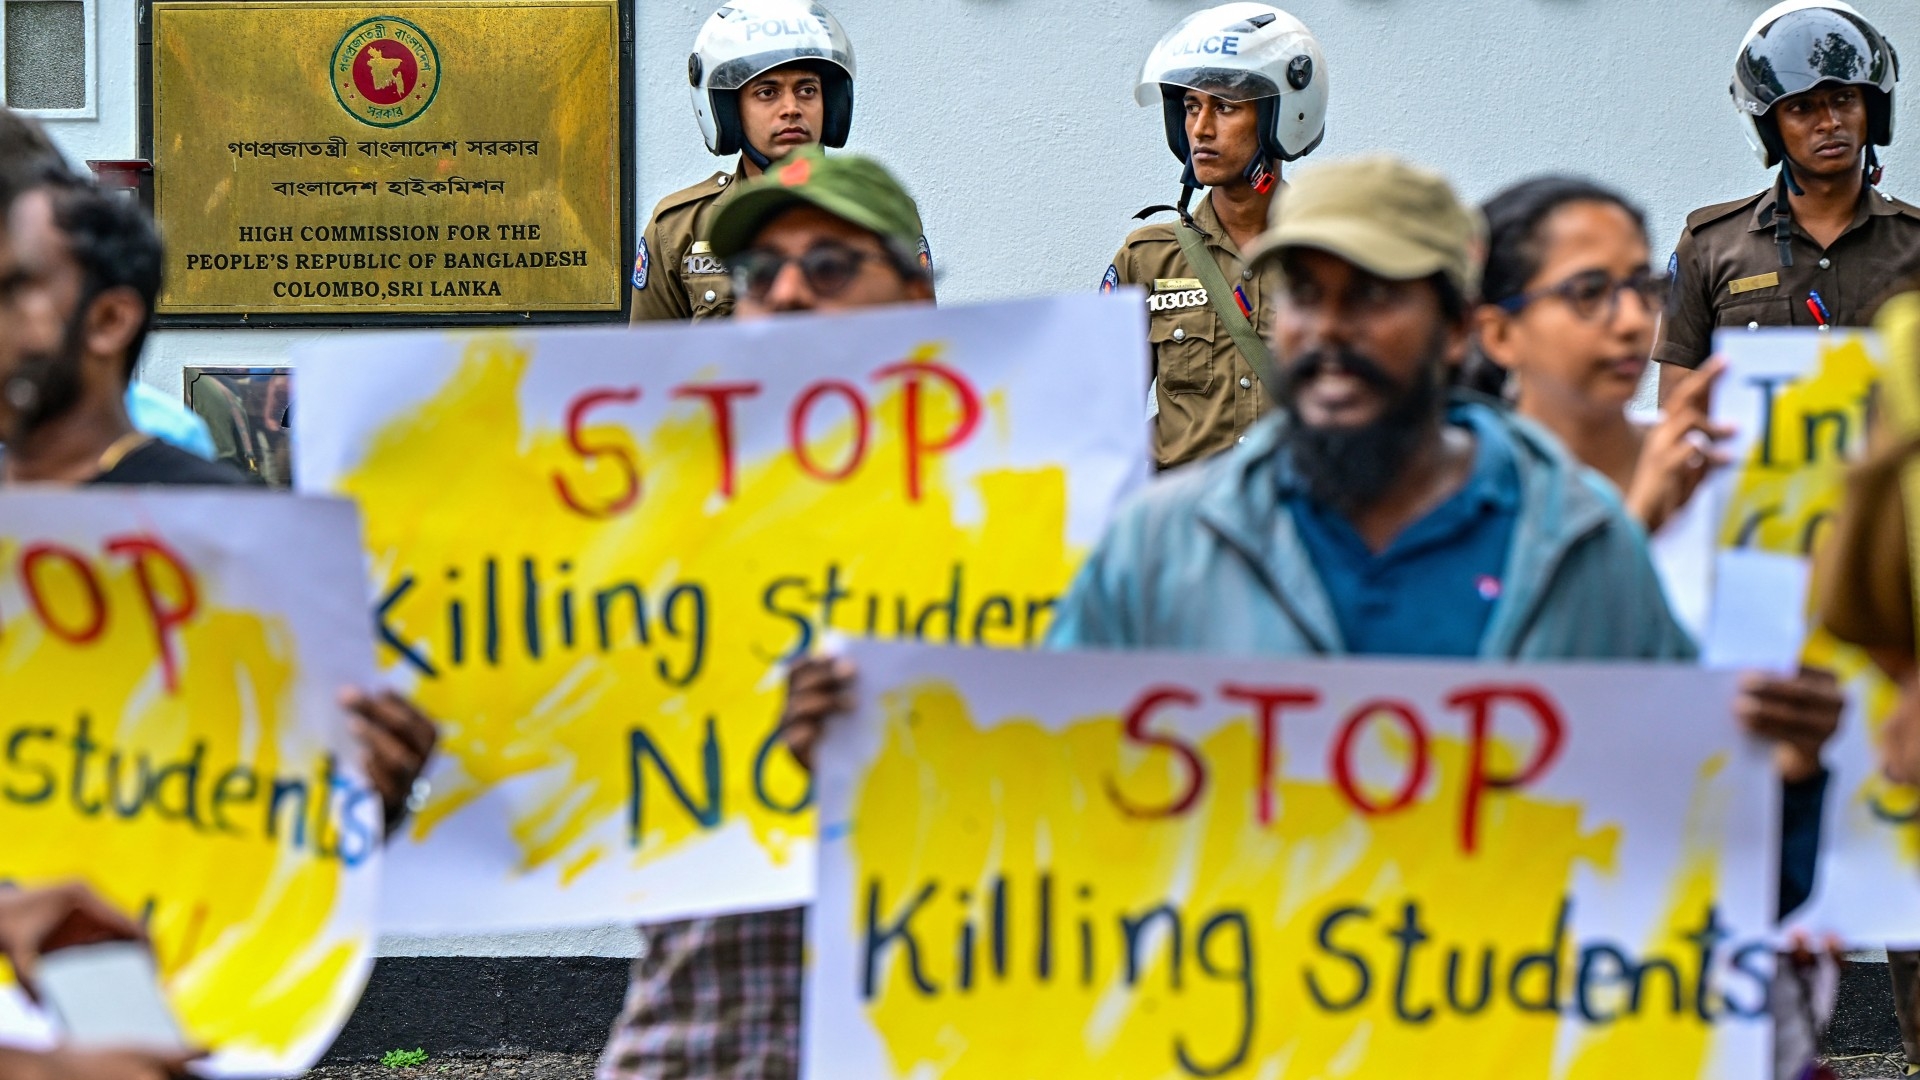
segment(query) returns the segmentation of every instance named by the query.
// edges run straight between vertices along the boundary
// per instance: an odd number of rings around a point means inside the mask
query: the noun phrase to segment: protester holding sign
[[[225,464],[205,461],[133,429],[125,411],[125,390],[143,347],[160,282],[162,248],[151,221],[140,207],[72,177],[55,161],[12,162],[0,169],[0,209],[7,223],[0,241],[0,483],[234,485],[247,483],[243,474]],[[342,701],[352,713],[391,828],[402,820],[436,738],[433,724],[400,695],[347,690]],[[0,124],[25,124],[17,114],[7,112]]]
[[[1289,285],[1280,297],[1274,344],[1281,360],[1281,415],[1220,463],[1157,486],[1123,515],[1082,571],[1049,640],[1059,646],[1177,647],[1222,652],[1691,660],[1696,650],[1669,612],[1639,529],[1607,490],[1540,430],[1479,402],[1443,396],[1448,370],[1464,356],[1480,223],[1440,178],[1387,159],[1367,159],[1307,171],[1280,207],[1255,260],[1280,259]],[[1757,733],[1783,741],[1782,765],[1791,780],[1819,775],[1818,747],[1832,731],[1832,694],[1766,681],[1751,683],[1736,708]],[[789,742],[804,760],[822,718],[844,702],[848,670],[823,659],[797,665],[790,684]]]
[[[109,941],[144,941],[145,935],[139,924],[117,910],[83,884],[72,884],[23,890],[0,884],[0,955],[8,961],[23,984],[32,992],[34,974],[42,954],[57,948]]]
[[[248,650],[266,634],[227,610],[233,580],[210,568],[232,557],[197,546],[154,508],[105,505],[141,516],[149,533],[109,532],[105,550],[131,559],[157,641],[161,692],[146,687],[139,707],[114,698],[116,633],[108,609],[125,569],[106,575],[65,539],[7,536],[28,605],[48,631],[12,636],[15,642],[53,641],[54,659],[15,647],[5,674],[20,680],[22,716],[72,704],[57,670],[60,648],[92,650],[87,673],[106,698],[78,707],[69,806],[10,786],[8,810],[94,818],[102,807],[82,794],[90,756],[107,749],[89,737],[90,714],[105,713],[129,740],[157,704],[192,710],[192,756],[158,771],[145,753],[131,803],[113,780],[111,825],[171,813],[195,827],[194,841],[167,851],[160,867],[132,865],[121,845],[143,846],[136,831],[72,849],[56,826],[0,843],[0,869],[25,877],[86,873],[123,901],[145,894],[147,915],[183,935],[169,961],[185,981],[182,997],[225,1060],[220,1067],[299,1069],[312,1061],[340,1026],[372,960],[372,932],[349,909],[368,910],[382,818],[390,831],[403,819],[437,735],[431,722],[397,694],[362,692],[359,665],[320,666],[316,642],[334,643],[335,656],[371,661],[371,637],[351,584],[362,580],[351,512],[261,494],[263,513],[235,515],[232,545],[248,547],[251,530],[285,531],[294,520],[313,527],[295,565],[342,602],[330,611],[304,597],[305,634],[283,621],[268,664]],[[246,483],[241,473],[155,442],[131,427],[122,402],[158,293],[163,252],[151,222],[136,203],[105,193],[50,161],[0,162],[0,404],[0,486],[155,485],[231,488]],[[138,1080],[179,1072],[188,1056],[62,1051],[0,1060],[8,1075]],[[49,944],[49,904],[65,903],[81,934],[144,937],[143,931],[71,892],[51,894],[16,928],[0,917],[0,942],[30,988],[37,950]],[[221,708],[208,701],[238,693],[254,753],[311,760],[316,773],[265,777],[255,761],[236,761],[200,791],[206,758],[222,753]],[[91,627],[56,629],[48,621],[35,564],[64,563],[95,607]],[[241,1009],[234,1008],[233,981],[260,982],[245,963],[271,968],[278,958],[286,966]],[[57,526],[58,512],[25,510],[3,518],[9,531]],[[293,911],[249,897],[265,881],[308,899]],[[212,843],[225,843],[218,896],[201,879]],[[22,728],[11,737],[15,767],[23,744],[56,739],[53,728]],[[264,831],[250,835],[238,825],[239,806],[265,805]],[[221,949],[191,953],[201,929],[218,937]],[[115,749],[107,767],[112,774],[135,751]],[[358,750],[366,772],[339,762]],[[162,810],[170,782],[179,804]],[[322,569],[321,551],[343,556]],[[298,620],[282,605],[271,616]]]
[[[19,981],[30,994],[34,992],[34,976],[41,954],[54,949],[109,941],[144,941],[143,928],[83,885],[68,885],[22,890],[0,885],[0,953],[10,962]],[[10,1080],[155,1080],[186,1075],[185,1066],[198,1054],[153,1052],[143,1050],[81,1051],[69,1049],[42,1052],[0,1047],[0,1076]]]
[[[1023,653],[864,642],[848,646],[863,674],[858,710],[829,729],[819,754],[820,887],[809,916],[806,1050],[810,1076],[932,1078],[1066,1077],[1308,1080],[1418,1076],[1457,1080],[1623,1077],[1759,1079],[1767,1059],[1771,845],[1778,795],[1765,750],[1732,725],[1686,722],[1724,708],[1738,676],[1676,664],[1522,664],[1211,656],[1165,651]]]
[[[133,427],[209,460],[215,456],[212,436],[204,420],[183,404],[140,379],[131,379],[128,387],[125,404]],[[10,110],[0,111],[0,169],[32,173],[38,162],[59,163],[62,159],[43,129]]]
[[[1644,374],[1668,286],[1650,268],[1644,214],[1618,193],[1583,180],[1551,176],[1525,181],[1498,194],[1484,206],[1490,233],[1481,307],[1475,315],[1479,383],[1512,399],[1519,414],[1554,433],[1574,455],[1621,489],[1628,509],[1652,533],[1693,498],[1706,474],[1728,460],[1711,442],[1733,433],[1710,419],[1710,390],[1725,365],[1716,360],[1686,374],[1666,400],[1664,417],[1654,426],[1635,423],[1625,412]],[[1783,916],[1801,906],[1812,891],[1822,800],[1828,777],[1820,755],[1838,727],[1845,700],[1833,672],[1805,667],[1794,677],[1750,671],[1736,711],[1754,733],[1775,740],[1778,769],[1786,782],[1778,912]],[[1810,1057],[1818,1034],[1798,1008],[1781,1011],[1783,1059]],[[1775,989],[1791,1000],[1791,986]]]
[[[1285,277],[1271,331],[1279,368],[1278,409],[1237,447],[1202,467],[1158,483],[1123,512],[1085,564],[1062,606],[1048,641],[1056,647],[1176,648],[1225,654],[1451,656],[1540,660],[1581,658],[1691,660],[1696,648],[1669,611],[1641,532],[1609,492],[1544,433],[1480,401],[1449,397],[1446,388],[1466,353],[1484,224],[1440,176],[1387,157],[1344,161],[1304,171],[1275,209],[1273,225],[1251,256],[1256,268],[1278,261]],[[789,746],[807,761],[822,718],[844,705],[850,671],[828,659],[797,664],[790,678]]]
[[[1388,158],[1369,158],[1305,171],[1282,201],[1252,261],[1280,264],[1286,284],[1278,299],[1271,341],[1280,360],[1279,414],[1216,465],[1156,487],[1123,514],[1084,568],[1055,625],[1053,643],[1076,646],[1165,646],[1228,652],[1334,653],[1521,658],[1690,658],[1694,647],[1669,613],[1637,526],[1551,439],[1486,405],[1446,395],[1452,372],[1464,360],[1483,224],[1441,177]]]
[[[1157,484],[1125,511],[1081,570],[1049,637],[1056,647],[1178,648],[1229,654],[1365,654],[1533,659],[1692,659],[1696,649],[1669,611],[1639,530],[1609,493],[1544,433],[1478,401],[1448,397],[1445,388],[1465,353],[1484,222],[1459,202],[1444,178],[1389,158],[1367,158],[1306,170],[1293,186],[1252,258],[1257,265],[1279,260],[1288,283],[1278,300],[1272,343],[1280,359],[1279,409],[1236,448],[1202,468]],[[790,680],[789,745],[806,761],[822,718],[843,705],[850,671],[818,658],[796,666]]]
[[[635,1080],[663,1076],[768,1080],[798,1075],[805,908],[644,925],[648,949],[634,964],[632,985],[599,1067],[601,1080]],[[927,270],[913,255],[922,231],[917,205],[892,176],[876,162],[856,156],[826,156],[816,147],[798,148],[766,175],[742,187],[715,217],[710,234],[715,255],[731,265],[739,319],[762,319],[779,313],[844,311],[885,305],[932,302],[933,286]]]
[[[1482,304],[1475,317],[1480,355],[1503,379],[1518,413],[1555,434],[1576,457],[1613,482],[1623,492],[1628,510],[1652,533],[1691,499],[1707,472],[1727,460],[1710,442],[1732,433],[1709,418],[1709,391],[1723,366],[1713,361],[1679,380],[1659,424],[1644,427],[1627,417],[1626,408],[1646,368],[1667,285],[1651,272],[1643,213],[1618,194],[1586,181],[1544,176],[1509,188],[1485,204],[1490,233]],[[1808,896],[1824,778],[1820,751],[1836,730],[1844,702],[1835,677],[1829,671],[1806,669],[1791,679],[1751,672],[1739,716],[1758,734],[1776,740],[1780,771],[1789,783],[1789,831],[1781,900],[1783,914]]]
[[[1548,428],[1576,457],[1609,478],[1623,494],[1629,511],[1653,534],[1689,499],[1711,469],[1727,459],[1711,442],[1730,433],[1707,417],[1708,394],[1723,365],[1710,362],[1669,388],[1663,422],[1649,427],[1635,422],[1626,413],[1647,367],[1653,332],[1666,300],[1667,282],[1648,265],[1645,214],[1614,191],[1574,177],[1544,176],[1511,186],[1481,207],[1489,222],[1489,244],[1483,279],[1483,302],[1475,317],[1475,350],[1467,370],[1474,388],[1510,400],[1520,414]]]
[[[1178,648],[1229,654],[1362,654],[1539,659],[1597,658],[1691,660],[1696,648],[1668,610],[1640,531],[1610,494],[1543,432],[1479,401],[1448,397],[1445,387],[1466,353],[1484,224],[1441,177],[1389,158],[1367,158],[1306,170],[1281,202],[1253,258],[1260,265],[1279,260],[1287,283],[1278,300],[1272,343],[1279,356],[1279,409],[1240,446],[1204,467],[1156,485],[1124,512],[1082,569],[1049,638],[1058,647]],[[790,679],[789,746],[807,761],[822,718],[844,706],[850,670],[824,658],[797,665]]]

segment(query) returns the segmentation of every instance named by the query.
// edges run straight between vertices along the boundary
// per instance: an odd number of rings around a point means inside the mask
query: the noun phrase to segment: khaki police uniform
[[[1693,369],[1711,356],[1713,330],[1723,327],[1819,326],[1806,301],[1817,291],[1827,310],[1829,325],[1851,327],[1866,325],[1875,306],[1904,278],[1920,269],[1920,210],[1867,187],[1852,222],[1831,247],[1823,248],[1795,221],[1787,234],[1792,265],[1783,265],[1778,235],[1779,214],[1788,208],[1782,184],[1749,198],[1704,208],[1691,214],[1670,265],[1671,292],[1653,359]]]
[[[743,164],[730,175],[723,172],[661,199],[645,229],[634,262],[632,284],[634,290],[630,321],[635,324],[658,320],[695,320],[730,317],[734,306],[729,268],[712,255],[704,238],[713,215],[746,177]]]
[[[1175,222],[1144,225],[1127,236],[1101,284],[1102,292],[1134,284],[1150,290],[1146,301],[1153,372],[1147,409],[1153,422],[1155,461],[1164,469],[1227,450],[1269,408],[1270,400],[1258,377],[1241,354],[1179,244]],[[1263,326],[1263,297],[1270,297],[1278,282],[1277,270],[1248,271],[1207,197],[1192,214],[1195,222],[1207,235],[1204,242],[1230,287],[1238,287],[1247,302],[1243,308],[1257,331]]]

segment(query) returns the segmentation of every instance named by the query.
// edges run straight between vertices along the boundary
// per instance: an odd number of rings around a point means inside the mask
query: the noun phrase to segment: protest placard
[[[1032,645],[1120,493],[1144,474],[1146,351],[1137,298],[1085,296],[954,309],[912,307],[850,315],[651,329],[383,337],[309,349],[299,356],[298,484],[357,498],[366,516],[383,658],[446,728],[433,797],[390,862],[388,925],[424,930],[482,929],[762,908],[805,901],[813,887],[810,783],[775,740],[784,661],[814,648],[826,632],[1016,648]]]
[[[337,696],[343,688],[370,686],[373,651],[357,519],[347,503],[256,493],[117,492],[0,493],[0,879],[28,886],[81,879],[148,926],[165,986],[188,1040],[217,1051],[206,1067],[215,1075],[293,1075],[316,1061],[351,1013],[372,964],[383,816]],[[22,1034],[31,1014],[0,1007],[7,1035]]]
[[[1763,747],[1742,736],[1729,714],[1733,677],[1686,666],[1501,666],[1407,662],[1223,659],[1164,653],[1004,653],[897,645],[857,645],[859,712],[831,725],[817,753],[822,838],[820,892],[811,911],[806,1056],[813,1077],[1377,1077],[1412,1072],[1439,1078],[1740,1077],[1764,1073],[1778,788]]]
[[[1723,445],[1732,463],[1711,477],[1695,497],[1696,527],[1712,540],[1712,610],[1703,645],[1709,660],[1787,671],[1800,662],[1835,671],[1848,697],[1841,728],[1823,756],[1829,769],[1817,875],[1811,900],[1792,918],[1792,926],[1867,947],[1920,939],[1920,797],[1881,777],[1874,743],[1896,692],[1866,657],[1810,624],[1807,568],[1840,507],[1847,468],[1863,454],[1878,413],[1881,343],[1871,331],[1780,329],[1720,332],[1714,344],[1729,364],[1714,393],[1714,419],[1734,426],[1736,434]],[[1786,574],[1782,563],[1799,566],[1798,575]],[[1699,588],[1703,582],[1680,582],[1678,588]]]

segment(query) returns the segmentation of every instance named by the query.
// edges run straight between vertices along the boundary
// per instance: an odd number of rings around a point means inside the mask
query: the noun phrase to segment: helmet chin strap
[[[1190,154],[1182,174],[1182,191],[1177,203],[1170,205],[1156,205],[1145,208],[1134,215],[1134,220],[1143,220],[1155,214],[1171,210],[1177,213],[1185,225],[1203,236],[1207,235],[1192,218],[1188,208],[1193,195],[1200,189],[1200,185],[1194,170]]]
[[[1258,194],[1266,194],[1272,191],[1278,181],[1278,172],[1269,167],[1268,159],[1266,153],[1256,153],[1244,171],[1243,176]]]
[[[771,159],[762,153],[748,140],[742,137],[742,153],[758,169],[764,172],[771,163]]]
[[[1787,200],[1781,199],[1775,207],[1773,220],[1776,246],[1781,267],[1791,267],[1795,264],[1792,249],[1792,210]],[[1781,176],[1790,195],[1805,195],[1804,191],[1795,179],[1790,158],[1783,151],[1780,155]]]
[[[1790,194],[1798,196],[1804,196],[1805,192],[1794,175],[1791,159],[1782,153],[1781,158],[1781,170],[1783,179]]]
[[[1181,196],[1176,204],[1149,206],[1133,216],[1137,221],[1171,209],[1178,213],[1183,223],[1196,232],[1207,235],[1193,219],[1188,208],[1193,195],[1201,188],[1190,153],[1183,172]],[[1243,176],[1257,193],[1266,194],[1273,190],[1279,179],[1278,172],[1270,167],[1268,157],[1263,153],[1258,153],[1243,171]]]
[[[1876,187],[1880,185],[1883,176],[1884,170],[1877,158],[1876,149],[1870,142],[1866,150],[1865,163],[1866,178],[1869,186]]]

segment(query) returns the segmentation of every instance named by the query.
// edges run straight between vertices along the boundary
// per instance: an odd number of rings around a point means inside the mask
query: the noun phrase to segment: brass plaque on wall
[[[606,318],[622,310],[626,288],[621,0],[412,0],[408,2],[158,2],[152,3],[151,128],[155,213],[167,245],[166,278],[157,313],[170,316],[317,315],[431,318],[443,314],[575,313]]]

